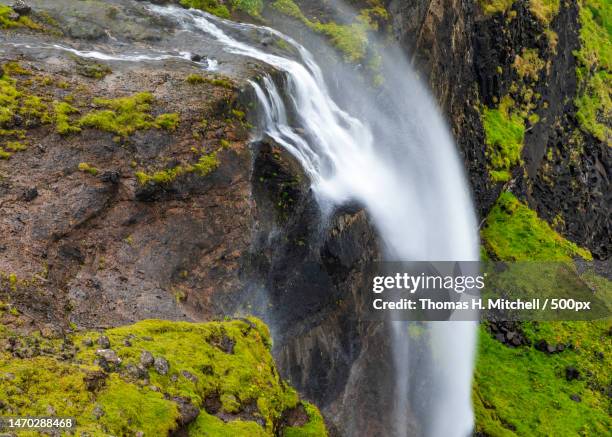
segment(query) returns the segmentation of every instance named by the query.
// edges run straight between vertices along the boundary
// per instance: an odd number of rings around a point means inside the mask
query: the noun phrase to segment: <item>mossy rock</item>
[[[0,356],[0,392],[3,402],[0,407],[4,415],[54,415],[76,417],[77,431],[97,435],[135,435],[140,431],[146,436],[167,435],[181,428],[193,436],[274,436],[286,429],[288,436],[327,436],[324,424],[317,407],[304,403],[309,420],[297,427],[285,420],[285,413],[302,404],[297,393],[280,378],[270,352],[271,340],[268,328],[259,319],[250,318],[222,322],[196,323],[150,320],[102,332],[77,332],[63,339],[48,339],[38,335],[19,335],[3,329],[0,338],[3,347]]]

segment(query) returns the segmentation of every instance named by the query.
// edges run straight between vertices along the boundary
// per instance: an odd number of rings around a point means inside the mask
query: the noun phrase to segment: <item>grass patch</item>
[[[548,261],[569,261],[578,256],[588,260],[592,259],[590,252],[565,239],[551,228],[548,223],[538,217],[536,213],[521,202],[510,192],[503,192],[487,217],[486,222],[481,234],[488,252],[501,260],[525,261],[529,260]]]
[[[498,109],[492,109],[485,107],[482,110],[482,119],[485,132],[485,139],[487,147],[487,154],[490,166],[490,173],[492,180],[497,182],[509,180],[511,176],[510,172],[511,168],[521,162],[521,154],[523,146],[525,131],[525,126],[523,118],[520,115],[513,112],[514,102],[509,96],[505,96],[500,103]]]
[[[609,122],[612,116],[612,100],[610,96],[612,85],[612,3],[605,0],[581,0],[579,4],[580,10],[579,14],[581,27],[580,32],[581,48],[574,53],[578,61],[577,70],[577,75],[579,83],[579,91],[575,101],[577,109],[577,119],[582,129],[608,145],[612,147],[612,128]]]

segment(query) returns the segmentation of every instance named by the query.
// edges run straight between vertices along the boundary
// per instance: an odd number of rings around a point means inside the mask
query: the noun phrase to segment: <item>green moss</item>
[[[15,88],[15,81],[6,74],[0,77],[0,126],[4,124],[9,123],[12,121],[19,104],[19,100],[23,95]]]
[[[1,146],[0,148],[0,159],[5,160],[9,160],[12,155],[12,153],[5,151]]]
[[[104,414],[99,420],[103,427],[112,430],[120,435],[130,435],[132,430],[139,430],[145,435],[158,436],[167,435],[175,428],[179,413],[177,405],[173,402],[165,399],[162,393],[155,392],[147,388],[140,388],[133,384],[126,384],[118,375],[114,374],[109,377],[106,390],[96,399]]]
[[[487,154],[490,166],[490,174],[493,181],[506,181],[510,179],[510,171],[512,167],[520,163],[525,131],[525,127],[523,117],[511,111],[515,102],[507,96],[502,99],[497,109],[491,109],[484,107],[482,110],[482,119],[485,132],[487,148]]]
[[[6,143],[5,148],[13,152],[16,152],[23,151],[27,150],[27,146],[23,143],[18,141],[10,141]]]
[[[536,350],[532,347],[510,348],[492,338],[485,328],[481,326],[479,352],[476,366],[474,400],[477,430],[490,436],[577,435],[606,435],[612,424],[607,413],[608,402],[604,394],[590,388],[588,380],[584,379],[569,382],[565,380],[565,366],[577,366],[586,372],[580,363],[592,361],[594,350],[589,346],[582,346],[574,350],[567,350],[560,354],[548,355]],[[604,359],[611,360],[610,344],[599,340],[605,333],[605,324],[589,322],[539,324],[540,327],[551,332],[550,339],[555,343],[563,339],[573,341],[579,337],[591,342],[594,348],[605,353]],[[568,329],[567,335],[559,335],[558,330],[565,325]],[[569,396],[578,394],[582,402],[575,402]],[[605,370],[605,364],[600,363],[598,368]],[[543,338],[540,333],[531,338]]]
[[[583,0],[579,2],[581,27],[580,32],[581,48],[574,53],[578,61],[577,72],[580,88],[575,101],[577,108],[577,118],[583,130],[590,133],[600,140],[612,147],[612,130],[609,121],[612,116],[612,101],[610,95],[612,84],[612,3],[605,0]]]
[[[144,172],[137,172],[135,175],[140,184],[144,185],[151,182],[157,184],[167,185],[174,181],[178,177],[186,173],[184,167],[180,166],[177,166],[172,168],[158,171],[152,174],[148,174]]]
[[[163,356],[169,361],[169,375],[161,375],[150,371],[151,384],[163,387],[165,392],[172,396],[188,397],[195,405],[201,405],[207,396],[218,396],[221,401],[223,411],[231,412],[248,403],[255,403],[258,408],[257,416],[265,420],[264,435],[271,435],[275,424],[279,421],[285,409],[295,407],[298,401],[296,393],[282,382],[274,370],[274,364],[268,348],[268,331],[259,329],[260,323],[253,320],[248,322],[240,321],[221,323],[196,324],[159,321],[145,321],[132,326],[108,330],[107,334],[125,365],[138,362],[141,350],[148,350],[155,356]],[[86,361],[93,360],[95,346],[80,353],[79,357]],[[201,421],[216,422],[220,428],[226,425],[204,416]],[[233,349],[230,354],[221,345],[234,343]],[[128,347],[120,346],[129,335],[132,346]],[[185,372],[196,377],[186,379]]]
[[[153,119],[149,112],[153,97],[150,93],[144,92],[132,96],[114,99],[95,99],[94,104],[108,109],[90,112],[80,119],[81,126],[93,127],[125,137],[129,136],[138,130],[153,128]]]
[[[605,389],[609,384],[609,363],[612,358],[612,344],[607,340],[609,321],[593,322],[525,322],[520,327],[532,345],[512,348],[494,339],[483,324],[480,329],[480,338],[474,380],[473,398],[477,432],[494,437],[500,436],[563,435],[605,435],[611,426]],[[552,260],[571,262],[572,257],[592,258],[589,252],[566,240],[551,229],[549,225],[509,193],[503,193],[489,215],[482,236],[489,253],[502,261],[525,260],[547,261]],[[609,301],[612,294],[612,282],[587,271],[581,276],[599,296]],[[545,283],[547,275],[542,266],[526,263],[526,267],[534,267],[537,271],[524,276],[534,284],[534,292],[540,296],[550,285]],[[533,345],[543,339],[553,345],[572,345],[560,353],[547,354],[537,350]],[[568,366],[576,367],[582,375],[578,380],[566,381],[565,370]]]
[[[95,176],[99,173],[99,170],[95,167],[87,163],[83,162],[80,162],[78,166],[79,171]]]
[[[231,2],[233,10],[237,10],[242,11],[254,17],[259,17],[263,8],[263,0],[232,0]]]
[[[569,261],[578,256],[588,260],[592,259],[590,252],[565,239],[551,228],[549,224],[539,218],[537,214],[520,201],[511,192],[503,192],[487,217],[485,226],[481,233],[483,239],[489,252],[502,260],[510,260]]]
[[[53,105],[55,116],[56,132],[62,135],[67,135],[73,133],[77,133],[81,131],[79,127],[71,122],[70,115],[78,113],[79,111],[78,109],[65,102],[54,102]]]
[[[178,113],[165,113],[167,114],[162,114],[158,116],[155,120],[155,127],[166,130],[172,132],[176,130],[180,122],[180,117]]]
[[[178,114],[162,114],[155,119],[150,115],[151,105],[154,99],[151,93],[145,92],[141,92],[129,97],[118,98],[114,99],[95,99],[93,103],[106,109],[93,111],[83,116],[78,123],[82,126],[92,127],[116,134],[122,137],[126,137],[139,130],[143,130],[157,128],[172,130],[178,125],[179,119]]]
[[[59,416],[71,416],[77,419],[76,435],[134,435],[141,431],[146,436],[167,435],[178,427],[179,409],[173,398],[180,396],[187,399],[202,412],[189,428],[189,435],[217,437],[227,436],[270,437],[283,434],[283,412],[298,406],[298,395],[280,379],[270,352],[271,344],[267,327],[258,319],[251,318],[224,322],[193,323],[150,320],[104,332],[110,339],[111,347],[122,360],[118,372],[102,373],[96,363],[97,343],[87,347],[86,339],[95,339],[101,334],[94,332],[71,333],[66,341],[44,339],[39,336],[20,336],[0,328],[0,391],[4,405],[3,413],[11,415],[49,415],[51,409]],[[169,373],[162,375],[152,368],[146,370],[148,382],[131,376],[125,369],[140,363],[140,354],[146,350],[157,358],[165,358],[169,365]],[[204,400],[211,397],[221,400],[222,411],[227,414],[249,407],[253,420],[238,417],[222,420],[207,413],[204,408]],[[318,434],[290,434],[294,436],[327,436],[322,420],[315,407],[305,404],[311,421],[301,429],[317,429]],[[17,358],[4,350],[10,336],[20,350],[45,350],[48,355],[31,358]],[[74,358],[61,357],[72,348],[77,353]]]
[[[219,166],[219,162],[216,151],[212,153],[207,154],[200,157],[197,163],[193,165],[191,170],[201,176],[205,176],[209,174]]]
[[[513,65],[519,76],[522,80],[528,78],[535,82],[538,78],[540,72],[545,66],[545,62],[539,57],[537,49],[529,49],[523,48],[522,53],[516,56]]]
[[[90,394],[87,390],[83,379],[85,372],[78,366],[62,362],[51,357],[39,357],[28,359],[16,359],[3,352],[0,356],[0,374],[4,375],[11,374],[13,378],[0,378],[0,393],[8,408],[5,412],[16,415],[48,415],[48,407],[62,412],[62,416],[80,416],[85,408],[91,403]]]
[[[78,57],[75,57],[74,59],[77,65],[77,71],[80,75],[91,78],[96,79],[101,79],[108,75],[112,73],[112,71],[110,67],[106,65],[94,62],[89,61]]]
[[[309,420],[303,427],[286,427],[283,437],[326,437],[328,434],[322,417],[317,407],[309,403],[305,402],[303,404],[307,414],[308,414]]]
[[[186,7],[198,9],[202,10],[222,18],[230,18],[230,13],[227,7],[223,4],[217,0],[180,0],[180,4]]]
[[[530,10],[534,16],[536,16],[544,25],[549,26],[554,17],[558,14],[560,5],[560,0],[530,0],[529,2]]]
[[[26,16],[17,16],[16,20],[14,17],[15,13],[12,8],[4,5],[0,5],[0,29],[7,29],[12,28],[25,27],[34,30],[41,30],[44,28],[42,26],[35,22],[30,18]]]
[[[515,0],[479,0],[480,5],[485,14],[492,15],[498,13],[503,13],[509,10],[513,4]]]
[[[189,426],[189,437],[268,437],[269,435],[265,430],[256,423],[252,421],[235,420],[230,422],[225,422],[218,418],[209,414],[204,411],[198,417],[194,423]]]
[[[343,53],[346,61],[351,62],[357,62],[361,60],[365,57],[368,41],[367,32],[368,28],[364,24],[360,22],[349,25],[340,25],[334,22],[323,23],[315,22],[310,26],[314,31],[327,36],[335,47]]]
[[[198,74],[191,74],[185,79],[189,84],[193,85],[206,83],[211,85],[228,89],[233,89],[234,85],[231,79],[223,77],[216,77],[212,78],[203,76]]]
[[[318,21],[308,19],[302,12],[298,5],[292,0],[275,0],[272,7],[284,14],[300,21],[313,31],[326,36],[332,43],[343,55],[345,60],[349,62],[358,62],[364,60],[366,57],[368,46],[368,32],[377,30],[377,20],[380,19],[384,20],[389,18],[385,9],[378,4],[372,8],[362,11],[356,18],[353,23],[347,24],[338,24],[334,22],[330,22],[322,23]]]
[[[150,174],[143,172],[137,172],[135,175],[139,183],[143,185],[150,183],[165,185],[169,184],[176,180],[180,176],[191,173],[194,173],[202,177],[206,176],[215,170],[219,166],[219,162],[216,151],[211,153],[202,155],[195,164],[180,165],[167,169],[157,171],[152,174]]]

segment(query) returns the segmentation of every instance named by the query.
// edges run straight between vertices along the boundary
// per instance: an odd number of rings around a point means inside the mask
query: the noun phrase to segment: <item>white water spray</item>
[[[322,208],[328,210],[347,201],[356,200],[366,206],[383,240],[386,258],[390,260],[470,261],[478,259],[477,227],[468,190],[452,139],[431,97],[415,77],[407,63],[402,63],[393,73],[402,77],[393,81],[393,96],[381,108],[375,103],[358,118],[341,109],[331,97],[317,63],[300,44],[272,29],[221,20],[199,11],[186,11],[180,8],[150,6],[156,13],[174,16],[185,28],[211,35],[231,53],[256,59],[274,67],[286,75],[285,99],[271,78],[265,77],[262,84],[252,83],[264,113],[264,132],[298,158],[312,182],[312,187]],[[406,436],[409,429],[405,416],[410,400],[410,375],[415,372],[435,382],[436,392],[425,423],[425,434],[434,437],[466,437],[472,429],[471,386],[476,329],[474,322],[440,322],[427,324],[434,363],[427,369],[409,369],[410,345],[405,322],[393,322],[391,331],[398,389],[396,395],[394,423],[389,425],[389,435]],[[256,29],[281,38],[299,53],[299,60],[268,53],[232,37],[221,28],[237,30]],[[290,122],[288,113],[296,114]],[[354,88],[345,92],[359,93]],[[391,108],[394,117],[387,117]],[[355,73],[354,84],[360,80]]]

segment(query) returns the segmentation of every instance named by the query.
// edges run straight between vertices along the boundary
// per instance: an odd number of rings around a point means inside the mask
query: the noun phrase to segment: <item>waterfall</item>
[[[260,83],[251,82],[264,114],[261,129],[299,160],[312,181],[312,188],[323,211],[328,211],[348,201],[355,200],[365,205],[379,233],[387,260],[478,260],[477,226],[468,189],[452,138],[431,97],[398,51],[384,54],[383,70],[387,86],[393,90],[381,103],[369,95],[356,73],[343,82],[349,84],[343,91],[354,99],[355,114],[350,114],[332,98],[321,70],[310,53],[298,43],[273,29],[223,20],[200,11],[150,5],[152,11],[174,17],[186,29],[207,34],[223,44],[227,52],[259,60],[282,72],[286,83],[282,92],[271,78],[264,76]],[[406,436],[407,424],[403,415],[410,401],[411,375],[421,375],[432,383],[432,399],[425,423],[425,434],[434,437],[464,437],[472,431],[471,384],[476,332],[474,322],[430,322],[427,327],[433,357],[427,368],[408,369],[411,346],[405,322],[390,322],[397,383],[395,423],[389,425],[389,435]],[[230,35],[245,33],[252,30],[282,39],[297,52],[295,57],[273,54]]]

